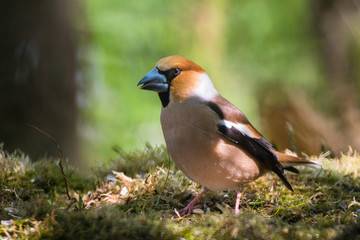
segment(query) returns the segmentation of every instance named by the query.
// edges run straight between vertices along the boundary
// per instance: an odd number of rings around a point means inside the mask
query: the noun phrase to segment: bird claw
[[[175,212],[180,218],[181,216],[182,215],[187,216],[191,214],[193,210],[201,207],[201,205],[195,205],[196,201],[208,191],[207,189],[203,189],[201,193],[196,196],[186,207],[178,211],[175,208]]]
[[[184,216],[192,215],[191,214],[194,209],[198,209],[201,208],[201,205],[198,205],[194,206],[193,204],[189,203],[185,208],[181,209],[179,211],[175,211],[181,216],[183,215]]]

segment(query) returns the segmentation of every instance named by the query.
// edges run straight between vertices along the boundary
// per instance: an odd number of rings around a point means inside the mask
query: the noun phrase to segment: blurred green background
[[[197,63],[205,69],[219,92],[245,113],[253,124],[270,141],[281,150],[289,148],[300,153],[316,154],[329,149],[335,152],[346,151],[349,145],[356,149],[360,148],[360,119],[358,94],[360,90],[360,39],[360,0],[274,0],[174,1],[146,0],[130,1],[118,0],[50,1],[40,0],[22,4],[5,0],[0,7],[4,14],[2,28],[6,40],[1,46],[8,53],[0,55],[3,63],[1,70],[9,85],[0,85],[0,109],[4,114],[2,120],[11,119],[0,124],[0,142],[4,142],[5,146],[19,147],[29,153],[37,147],[36,153],[50,152],[52,146],[43,144],[49,141],[42,136],[34,140],[38,133],[27,132],[23,125],[31,123],[45,130],[56,138],[70,159],[82,159],[86,162],[105,162],[117,156],[116,151],[127,152],[142,149],[146,142],[155,145],[164,143],[159,120],[161,105],[157,95],[151,92],[139,90],[136,85],[145,74],[154,67],[158,59],[171,55],[180,55]],[[25,92],[38,91],[23,98],[19,92],[23,88]],[[24,119],[12,128],[8,127],[17,119]]]
[[[302,89],[314,96],[323,83],[316,49],[318,44],[310,30],[309,2],[301,0],[289,1],[278,0],[274,1],[172,1],[148,0],[144,1],[88,0],[85,5],[91,40],[85,52],[91,83],[89,91],[90,105],[86,112],[86,119],[91,119],[92,135],[86,135],[91,148],[86,144],[83,149],[91,156],[103,159],[113,157],[111,146],[116,145],[125,151],[142,148],[147,141],[153,144],[164,144],[159,119],[161,107],[157,94],[138,90],[136,84],[155,64],[160,58],[171,55],[180,55],[195,61],[206,70],[220,93],[237,106],[258,126],[257,101],[256,91],[263,83],[286,85],[296,89]]]

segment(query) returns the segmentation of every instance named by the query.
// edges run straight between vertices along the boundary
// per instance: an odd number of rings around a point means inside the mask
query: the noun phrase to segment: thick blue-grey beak
[[[169,85],[166,78],[164,74],[160,73],[158,69],[156,68],[155,68],[145,75],[137,85],[137,86],[142,85],[140,88],[141,89],[154,91],[159,93],[162,92],[167,92],[169,87]]]

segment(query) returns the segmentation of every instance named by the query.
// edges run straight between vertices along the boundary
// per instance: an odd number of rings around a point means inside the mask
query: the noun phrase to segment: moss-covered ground
[[[167,155],[165,148],[147,146],[145,150],[124,155],[119,153],[119,157],[107,166],[101,166],[85,171],[74,169],[67,166],[65,170],[66,177],[70,184],[69,188],[71,200],[67,198],[63,177],[60,172],[57,159],[44,159],[32,164],[23,153],[18,152],[10,154],[0,150],[0,239],[227,239],[360,239],[360,156],[350,149],[348,153],[336,158],[331,158],[324,155],[311,158],[322,163],[323,167],[319,169],[307,168],[300,168],[300,174],[288,174],[288,178],[294,189],[294,193],[287,190],[276,175],[268,174],[247,186],[243,194],[240,214],[236,215],[232,211],[235,201],[235,192],[210,192],[198,201],[203,207],[190,216],[178,217],[173,210],[183,208],[202,188],[193,183],[177,170]]]

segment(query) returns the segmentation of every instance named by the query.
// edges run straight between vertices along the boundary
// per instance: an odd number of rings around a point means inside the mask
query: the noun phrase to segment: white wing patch
[[[220,123],[220,124],[225,126],[226,127],[230,129],[233,127],[235,128],[242,133],[242,134],[252,138],[256,138],[252,132],[249,129],[246,125],[239,123],[234,123],[230,121],[225,120],[221,120]]]

